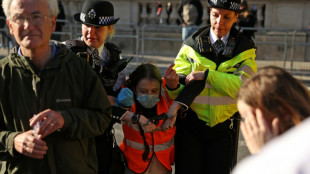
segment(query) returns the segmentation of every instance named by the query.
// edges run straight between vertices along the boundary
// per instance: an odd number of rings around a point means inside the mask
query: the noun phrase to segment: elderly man
[[[95,148],[94,137],[103,133],[109,124],[111,108],[104,89],[98,77],[88,64],[70,51],[63,44],[49,42],[51,34],[55,29],[58,7],[57,0],[3,0],[2,4],[10,31],[19,45],[6,57],[0,61],[0,105],[1,109],[0,116],[0,160],[4,162],[0,173],[45,173],[76,173],[86,174],[97,173],[98,168]]]

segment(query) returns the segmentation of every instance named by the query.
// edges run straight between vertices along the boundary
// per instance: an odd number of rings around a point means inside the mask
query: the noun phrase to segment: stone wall
[[[310,25],[310,0],[248,0],[248,4],[256,6],[258,14],[258,20],[260,21],[264,20],[264,28],[275,28],[298,29],[308,29]],[[127,23],[139,24],[144,16],[146,5],[151,8],[151,14],[147,14],[152,18],[156,12],[156,7],[158,2],[162,3],[164,9],[166,7],[168,2],[171,3],[173,11],[172,10],[172,15],[175,15],[175,8],[180,1],[178,0],[173,0],[169,1],[165,0],[160,1],[154,0],[111,0],[115,8],[115,16],[120,18],[120,22]],[[67,18],[71,20],[73,15],[81,10],[83,2],[83,0],[62,0]],[[206,0],[201,0],[206,10]],[[166,13],[161,15],[167,15]]]
[[[177,15],[176,10],[180,0],[170,0],[172,1],[162,0],[161,2],[163,9],[160,16],[156,16],[156,9],[158,4],[158,0],[111,0],[115,8],[115,17],[120,18],[116,26],[116,36],[113,40],[121,49],[125,53],[130,53],[169,56],[176,56],[177,53],[182,43],[181,38],[181,27],[176,24]],[[267,60],[288,60],[292,59],[300,61],[310,61],[310,49],[308,45],[302,45],[309,42],[310,10],[310,0],[248,0],[249,5],[257,8],[257,16],[258,22],[257,27],[259,31],[255,33],[256,37],[254,41],[257,43],[258,49],[257,53],[258,59]],[[72,22],[72,16],[81,10],[83,2],[82,0],[62,0],[68,20]],[[203,25],[206,25],[210,15],[205,11],[203,17]],[[80,26],[78,25],[72,34],[76,35],[80,35]],[[165,9],[170,4],[172,8],[172,11],[169,15]],[[203,0],[202,2],[205,9],[207,9],[207,1]],[[64,30],[69,30],[68,25]],[[293,31],[298,29],[298,33]],[[68,39],[63,36],[63,40]]]

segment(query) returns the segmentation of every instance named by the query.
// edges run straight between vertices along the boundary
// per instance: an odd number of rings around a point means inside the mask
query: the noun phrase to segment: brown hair
[[[240,89],[238,95],[238,100],[244,101],[247,104],[253,108],[257,108],[261,109],[263,113],[267,120],[271,120],[276,117],[280,118],[279,119],[280,134],[301,121],[306,117],[310,116],[310,95],[309,91],[300,81],[296,79],[290,74],[283,69],[278,67],[272,66],[268,66],[259,70],[259,72],[253,76],[253,77],[246,81]]]
[[[129,76],[128,80],[125,82],[125,86],[129,88],[134,91],[134,90],[139,82],[141,80],[145,78],[155,80],[157,80],[161,85],[162,81],[162,80],[160,72],[157,66],[154,65],[150,63],[144,63],[140,65],[129,75]]]

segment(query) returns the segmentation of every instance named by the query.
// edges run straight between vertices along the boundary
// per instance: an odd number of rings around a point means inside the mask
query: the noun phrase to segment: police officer
[[[175,160],[175,168],[177,174],[197,173],[198,174],[206,173],[215,174],[228,174],[232,168],[233,140],[233,136],[237,127],[234,121],[234,116],[237,112],[236,97],[238,91],[245,79],[250,77],[258,70],[255,61],[256,53],[254,42],[231,26],[237,21],[240,7],[240,0],[208,0],[211,25],[200,28],[200,29],[185,41],[175,60],[173,69],[168,69],[165,75],[169,96],[178,104],[183,104],[188,110],[184,113],[177,116],[176,124],[175,147],[176,151]],[[184,85],[181,80],[184,76]],[[171,108],[179,108],[172,105]]]
[[[74,20],[78,23],[82,23],[82,36],[77,39],[65,41],[66,46],[82,58],[86,60],[95,71],[100,78],[103,84],[111,102],[117,95],[124,83],[126,77],[124,68],[127,66],[128,60],[120,56],[121,51],[117,47],[117,46],[109,42],[105,42],[108,37],[112,38],[114,34],[114,24],[116,24],[119,19],[114,17],[114,8],[111,2],[100,0],[86,0],[82,7],[82,11],[74,15]],[[112,120],[108,130],[103,135],[96,137],[96,148],[99,167],[99,173],[109,173],[111,163],[113,143],[113,135],[111,131],[114,123]]]

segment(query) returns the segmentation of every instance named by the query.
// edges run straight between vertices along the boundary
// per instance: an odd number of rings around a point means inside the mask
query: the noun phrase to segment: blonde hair
[[[107,27],[113,27],[109,29],[112,30],[110,31],[109,38],[110,42],[111,41],[115,34],[115,30],[114,25],[111,25]]]

